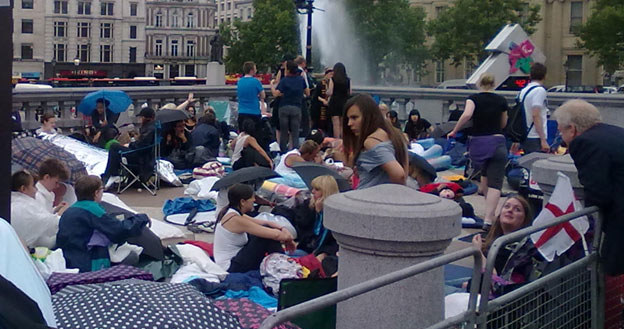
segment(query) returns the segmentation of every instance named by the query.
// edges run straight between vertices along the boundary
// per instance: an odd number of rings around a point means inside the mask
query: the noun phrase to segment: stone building
[[[164,79],[169,79],[177,77],[192,77],[205,78],[207,65],[210,58],[210,41],[218,27],[215,14],[217,5],[214,0],[146,0],[146,46],[145,69],[146,75]]]
[[[143,60],[145,51],[145,0],[51,0],[49,1],[35,1],[36,6],[44,6],[45,16],[41,21],[44,26],[42,47],[45,47],[45,77],[78,78],[129,78],[145,75]]]
[[[34,79],[38,79],[43,78],[45,55],[45,25],[43,24],[45,15],[45,6],[42,1],[28,0],[17,0],[14,2],[13,17],[14,17],[13,40],[14,47],[13,52],[13,76]]]
[[[597,59],[589,55],[588,51],[577,47],[577,39],[572,32],[574,27],[585,22],[591,13],[591,8],[596,1],[590,0],[530,0],[534,3],[541,5],[540,15],[542,19],[536,26],[536,32],[529,38],[545,53],[548,72],[546,82],[547,86],[565,84],[567,80],[569,86],[592,85],[603,85],[603,68],[597,64]],[[454,79],[467,79],[475,69],[475,65],[468,63],[463,63],[456,67],[451,65],[449,60],[444,62],[432,62],[427,65],[427,74],[420,77],[414,74],[410,81],[415,81],[412,85],[434,86],[444,81]],[[424,8],[427,14],[427,19],[435,19],[440,12],[452,5],[453,0],[410,0],[412,4]]]
[[[248,21],[252,19],[253,13],[253,0],[216,0],[217,10],[215,18],[217,26],[223,23],[228,24],[232,24],[235,19],[239,19],[243,21]]]

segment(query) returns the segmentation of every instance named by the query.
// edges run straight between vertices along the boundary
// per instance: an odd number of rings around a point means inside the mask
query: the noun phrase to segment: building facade
[[[536,32],[529,38],[545,53],[548,72],[545,83],[547,86],[568,84],[569,86],[592,85],[602,85],[604,76],[603,68],[597,64],[597,59],[589,55],[588,51],[577,47],[577,37],[572,33],[577,26],[585,22],[591,13],[591,8],[595,2],[594,0],[531,0],[531,3],[540,5],[540,15],[542,19],[536,26]],[[426,74],[420,76],[414,75],[411,79],[415,84],[425,86],[435,86],[446,80],[459,79],[467,79],[479,63],[471,63],[465,62],[455,67],[448,61],[431,62],[427,65]],[[453,4],[453,0],[410,0],[412,4],[422,7],[427,14],[427,19],[434,19],[444,10]]]
[[[45,11],[45,4],[43,1],[27,0],[15,0],[13,12],[14,23],[13,32],[13,42],[14,46],[13,55],[13,76],[31,79],[39,79],[43,77],[45,58],[45,27],[44,23]]]
[[[226,24],[230,25],[237,19],[244,21],[250,21],[253,15],[253,0],[216,0],[217,8],[215,19],[216,21],[216,25]]]
[[[72,78],[131,78],[145,75],[144,63],[145,45],[145,0],[51,0],[45,2],[44,36],[45,60],[45,77]],[[43,1],[36,3],[43,5]]]
[[[160,0],[152,1],[148,0],[146,4],[147,8],[146,45],[147,49],[145,64],[146,75],[164,79],[170,79],[178,77],[191,77],[206,78],[207,65],[210,59],[210,42],[217,30],[215,15],[217,6],[214,0]]]

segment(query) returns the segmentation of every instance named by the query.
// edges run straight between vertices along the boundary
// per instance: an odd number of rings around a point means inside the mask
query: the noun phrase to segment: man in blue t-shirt
[[[254,122],[256,127],[258,127],[261,117],[261,106],[264,106],[265,92],[259,80],[253,76],[256,74],[256,66],[254,62],[249,61],[244,63],[243,68],[244,77],[240,78],[237,84],[238,108],[238,126],[241,127],[243,120],[250,119]]]

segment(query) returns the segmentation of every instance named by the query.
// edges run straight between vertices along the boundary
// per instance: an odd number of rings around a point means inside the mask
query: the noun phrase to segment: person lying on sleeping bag
[[[149,223],[149,218],[144,214],[133,216],[121,221],[106,214],[105,209],[98,203],[102,201],[103,189],[102,181],[98,176],[82,176],[75,184],[76,195],[78,201],[64,212],[60,219],[59,228],[56,239],[57,246],[63,250],[67,268],[77,268],[82,272],[94,271],[110,267],[110,258],[108,250],[109,245],[125,243],[128,238],[140,235],[145,225]]]
[[[462,210],[462,217],[475,218],[474,209],[471,204],[467,203],[463,198],[463,188],[459,184],[451,182],[444,183],[432,183],[424,185],[420,189],[421,192],[433,194],[439,196],[439,197],[453,200],[459,204]]]

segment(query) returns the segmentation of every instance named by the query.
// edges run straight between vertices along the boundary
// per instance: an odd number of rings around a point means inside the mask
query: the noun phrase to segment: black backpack
[[[534,89],[538,87],[542,87],[541,85],[537,85],[532,87],[528,89],[524,96],[520,101],[520,93],[516,98],[516,104],[509,110],[507,124],[504,130],[506,136],[513,142],[518,142],[520,143],[525,141],[529,132],[532,128],[534,123],[533,123],[527,128],[525,111],[524,106],[524,102],[529,93]]]

